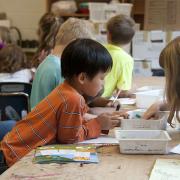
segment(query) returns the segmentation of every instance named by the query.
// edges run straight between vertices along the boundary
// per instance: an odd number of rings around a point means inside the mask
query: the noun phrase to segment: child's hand
[[[111,113],[104,113],[102,114],[97,117],[97,121],[100,123],[101,129],[102,130],[106,130],[113,129],[115,127],[120,126],[120,121],[117,117],[117,115],[109,114]]]
[[[129,118],[129,114],[125,111],[121,112],[116,111],[112,113],[113,116],[118,118],[119,119],[128,119]]]
[[[160,107],[161,107],[159,102],[155,103],[149,107],[145,113],[144,113],[142,118],[145,119],[149,119],[153,118],[157,119],[158,117],[158,113],[160,109]]]
[[[120,111],[119,110],[121,106],[120,102],[118,101],[113,102],[112,100],[108,102],[110,103],[107,104],[107,107],[115,107],[116,111]]]

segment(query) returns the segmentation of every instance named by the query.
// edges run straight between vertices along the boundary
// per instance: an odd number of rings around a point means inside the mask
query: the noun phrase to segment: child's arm
[[[84,103],[81,104],[79,99],[73,99],[73,96],[69,101],[67,105],[68,106],[63,106],[63,110],[61,112],[59,121],[58,126],[57,138],[60,143],[73,143],[81,141],[92,138],[95,138],[99,136],[101,132],[101,127],[99,123],[95,118],[90,120],[85,120],[84,115],[86,112],[87,111],[86,106]]]
[[[158,112],[159,111],[163,111],[168,110],[168,106],[167,103],[163,102],[159,101],[161,102],[157,102],[150,106],[144,114],[143,117],[145,119],[149,119],[153,117],[155,117]]]
[[[82,141],[87,139],[96,138],[100,135],[102,130],[108,130],[120,125],[120,121],[115,114],[105,113],[102,114],[96,117],[93,117],[82,113],[82,107],[77,105],[74,100],[74,102],[69,104],[71,104],[71,107],[68,103],[69,106],[64,106],[62,115],[61,116],[59,121],[57,137],[59,142],[62,143],[73,143]],[[117,115],[119,116],[124,116],[123,112],[121,115]]]

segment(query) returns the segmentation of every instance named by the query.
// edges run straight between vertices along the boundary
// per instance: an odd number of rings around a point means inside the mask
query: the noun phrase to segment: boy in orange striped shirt
[[[65,79],[64,83],[63,83],[56,88],[29,113],[23,120],[19,121],[15,127],[4,137],[1,143],[1,156],[3,156],[8,166],[10,166],[20,159],[33,149],[39,146],[56,143],[75,143],[86,139],[95,138],[99,136],[102,130],[108,130],[113,128],[119,124],[119,121],[112,115],[106,113],[100,115],[96,118],[87,120],[85,116],[88,110],[88,108],[82,95],[96,96],[103,86],[105,73],[112,68],[112,60],[110,55],[104,47],[96,41],[88,39],[79,39],[70,43],[65,49],[62,55],[61,66],[62,74]]]

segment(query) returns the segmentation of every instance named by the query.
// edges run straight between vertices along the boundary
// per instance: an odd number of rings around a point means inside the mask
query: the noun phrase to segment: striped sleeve
[[[83,99],[77,96],[73,96],[65,100],[62,112],[60,116],[58,128],[58,141],[61,143],[72,143],[79,142],[84,140],[98,137],[100,135],[101,131],[100,125],[96,119],[85,121],[83,117],[86,112],[86,108],[85,107],[86,105]]]

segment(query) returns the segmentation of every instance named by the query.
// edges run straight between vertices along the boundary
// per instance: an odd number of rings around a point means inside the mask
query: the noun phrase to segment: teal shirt
[[[61,62],[59,57],[52,55],[48,55],[45,59],[39,66],[36,71],[32,86],[31,96],[30,99],[31,109],[33,108],[43,99],[57,86],[64,81],[64,80],[61,75]]]

